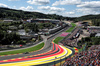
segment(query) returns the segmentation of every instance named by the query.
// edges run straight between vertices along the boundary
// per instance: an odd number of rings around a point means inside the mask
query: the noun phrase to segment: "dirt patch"
[[[77,39],[78,41],[85,37],[89,37],[90,35],[89,31],[88,33],[87,30],[83,30],[83,34],[80,34],[80,37]]]

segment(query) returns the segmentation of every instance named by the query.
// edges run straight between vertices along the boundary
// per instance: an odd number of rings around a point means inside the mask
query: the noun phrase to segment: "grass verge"
[[[72,27],[71,27],[65,32],[70,32],[75,28],[76,24],[72,23],[71,22]]]
[[[41,49],[44,45],[44,43],[42,43],[40,44],[30,48],[18,50],[10,51],[5,52],[1,52],[0,55],[6,55],[13,54],[22,53],[34,51]]]
[[[82,48],[78,49],[79,51],[79,53],[84,50],[85,45],[83,45]]]
[[[65,37],[57,37],[54,41],[54,43],[59,44],[57,43]]]

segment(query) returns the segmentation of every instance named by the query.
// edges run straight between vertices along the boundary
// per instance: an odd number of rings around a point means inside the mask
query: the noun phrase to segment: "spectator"
[[[63,66],[100,66],[100,45],[96,45],[98,46],[94,45],[90,47],[89,50],[81,52],[82,53],[79,53],[73,57],[71,59],[70,57],[68,61],[67,59]]]

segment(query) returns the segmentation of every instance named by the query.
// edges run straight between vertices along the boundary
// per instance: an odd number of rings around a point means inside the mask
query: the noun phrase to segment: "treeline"
[[[13,44],[12,43],[12,41],[15,45],[16,42],[20,41],[20,36],[15,33],[10,33],[10,34],[5,31],[1,30],[0,31],[0,44],[5,45]]]
[[[92,24],[96,26],[100,26],[100,18],[98,19],[92,19]]]
[[[93,45],[100,45],[100,37],[85,37],[87,38],[83,38],[79,41],[78,42],[78,46],[81,46],[86,43],[88,47],[89,47]]]
[[[0,23],[0,30],[7,31],[9,28],[9,26],[13,26],[17,27],[21,24],[23,23],[21,22],[10,22],[8,23]]]
[[[100,22],[99,21],[98,19],[100,19],[100,14],[96,15],[87,15],[79,17],[64,17],[60,15],[52,14],[45,14],[37,12],[33,12],[18,10],[12,9],[0,7],[0,19],[4,19],[4,18],[17,20],[21,19],[25,19],[34,18],[32,19],[41,18],[53,19],[62,20],[71,20],[72,21],[73,20],[75,22],[86,20],[93,20],[93,25],[96,25]],[[95,24],[95,23],[96,23],[97,24]]]
[[[92,25],[99,26],[100,26],[100,14],[98,15],[89,15],[78,17],[74,20],[76,22],[86,20],[91,20],[92,24]]]
[[[87,15],[79,17],[78,17],[74,20],[77,22],[78,21],[89,20],[96,19],[100,19],[100,14],[96,15]]]
[[[9,28],[9,26],[14,25],[20,24],[16,22],[17,23],[0,23],[0,44],[3,45],[8,45],[13,43],[11,42],[15,43],[21,40],[19,34],[18,36],[15,32],[9,33],[7,31]]]
[[[21,44],[26,44],[26,41],[20,39],[20,35],[17,34],[13,32],[14,33],[7,33],[6,31],[0,30],[0,45],[9,45],[14,44],[12,45]]]
[[[49,28],[53,28],[55,25],[51,23],[42,23],[38,24],[34,23],[28,23],[24,24],[20,22],[12,22],[8,23],[0,23],[0,45],[8,45],[12,44],[13,41],[13,45],[16,44],[24,44],[30,40],[24,40],[20,39],[20,35],[17,34],[17,31],[21,29],[23,29],[27,32],[26,33],[32,32],[30,31],[37,33],[38,33],[39,29]],[[17,27],[16,29],[9,28],[10,26]],[[9,30],[13,32],[9,33]]]
[[[64,17],[60,15],[52,14],[45,14],[37,12],[30,12],[26,11],[18,10],[13,9],[5,8],[0,7],[0,18],[5,18],[17,20],[18,19],[23,19],[34,18],[32,19],[39,18],[43,18],[52,19],[65,20],[63,19],[73,20],[73,18],[68,17]]]

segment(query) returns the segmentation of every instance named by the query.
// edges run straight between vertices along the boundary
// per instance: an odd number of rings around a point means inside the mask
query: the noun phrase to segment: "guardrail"
[[[19,49],[32,46],[37,44],[38,43],[42,42],[44,40],[40,40],[40,41],[28,44],[24,45],[20,47],[5,47],[5,49],[0,49],[0,51],[9,50],[15,49]]]

